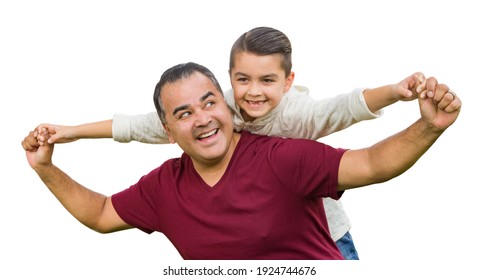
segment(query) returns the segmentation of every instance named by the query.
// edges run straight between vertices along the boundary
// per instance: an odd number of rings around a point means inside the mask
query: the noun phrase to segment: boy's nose
[[[259,86],[255,84],[252,84],[249,89],[248,93],[251,95],[259,95],[261,92],[261,90]]]

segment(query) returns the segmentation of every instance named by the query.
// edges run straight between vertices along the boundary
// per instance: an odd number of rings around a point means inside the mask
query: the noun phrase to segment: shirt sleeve
[[[154,144],[165,144],[169,143],[168,136],[156,112],[151,112],[151,113],[140,115],[129,115],[115,114],[113,117],[112,129],[113,139],[116,141],[126,143],[133,141]]]
[[[363,92],[365,88],[358,88],[347,94],[342,94],[335,97],[319,100],[314,99],[306,93],[296,93],[288,97],[284,96],[291,100],[284,103],[285,108],[283,111],[283,127],[286,127],[290,134],[294,135],[294,138],[302,138],[316,140],[330,134],[344,129],[358,122],[376,118],[382,115],[382,110],[375,112],[370,111],[364,99]]]
[[[135,184],[124,190],[111,196],[112,203],[115,210],[122,219],[131,226],[139,229],[149,234],[158,229],[157,220],[157,216],[155,194],[154,190],[158,187],[158,181],[154,179],[157,178],[158,169],[156,169],[144,176]]]
[[[357,88],[350,93],[349,96],[348,108],[354,119],[358,122],[365,120],[368,120],[380,117],[383,113],[382,109],[375,112],[371,112],[365,100],[363,92],[367,88]]]
[[[281,177],[289,186],[294,187],[293,192],[302,197],[308,198],[319,197],[330,197],[336,200],[340,198],[343,192],[338,190],[338,183],[339,167],[341,159],[347,149],[335,148],[328,145],[315,141],[304,139],[296,139],[292,141],[279,142],[274,147],[270,160],[274,173]]]

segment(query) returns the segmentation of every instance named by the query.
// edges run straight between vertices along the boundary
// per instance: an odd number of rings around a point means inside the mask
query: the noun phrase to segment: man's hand
[[[455,122],[460,112],[462,105],[460,98],[455,93],[451,91],[447,85],[443,84],[437,84],[437,80],[433,76],[427,79],[427,90],[421,94],[419,100],[421,114],[421,118],[429,123],[438,129],[442,131],[446,129]]]
[[[28,162],[31,167],[35,170],[39,168],[45,167],[52,166],[52,157],[54,145],[47,142],[39,141],[39,137],[43,137],[41,138],[47,140],[50,136],[46,130],[43,130],[39,132],[36,130],[30,132],[24,139],[22,142],[22,147],[25,149]]]

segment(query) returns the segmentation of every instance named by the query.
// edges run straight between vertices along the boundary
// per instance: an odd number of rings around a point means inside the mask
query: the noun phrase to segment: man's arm
[[[421,118],[405,130],[390,137],[368,148],[357,150],[349,150],[343,156],[340,163],[338,179],[338,190],[343,190],[383,182],[393,178],[401,174],[412,166],[433,144],[448,127],[454,123],[458,116],[462,105],[460,99],[450,93],[446,85],[437,85],[434,90],[434,97],[425,96],[419,99]],[[430,78],[434,82],[434,78]],[[428,81],[428,83],[435,84]]]
[[[48,144],[48,141],[38,146],[32,145],[34,136],[34,132],[32,132],[23,140],[22,145],[26,151],[27,159],[30,165],[49,189],[66,209],[79,221],[88,227],[98,232],[106,233],[132,228],[119,217],[112,204],[111,198],[96,192],[89,190],[75,181],[52,163],[51,159],[53,151],[53,144]],[[47,141],[49,135],[44,135]]]

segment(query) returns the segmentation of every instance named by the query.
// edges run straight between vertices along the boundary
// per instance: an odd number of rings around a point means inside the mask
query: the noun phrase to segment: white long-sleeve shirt
[[[251,122],[245,122],[241,114],[239,106],[235,103],[232,89],[225,93],[225,99],[228,105],[234,112],[234,124],[237,131],[246,130],[256,134],[294,138],[303,138],[315,140],[348,127],[357,122],[376,118],[381,115],[383,111],[370,112],[363,95],[364,88],[358,88],[347,94],[342,94],[332,98],[316,100],[309,95],[309,91],[306,87],[295,85],[283,97],[279,105],[266,115]],[[129,142],[133,140],[146,143],[164,144],[169,143],[167,135],[156,112],[143,115],[125,115],[115,114],[113,118],[112,131],[114,140],[120,142]],[[323,201],[331,236],[336,241],[352,228],[350,221],[346,214],[340,201],[324,197]]]

